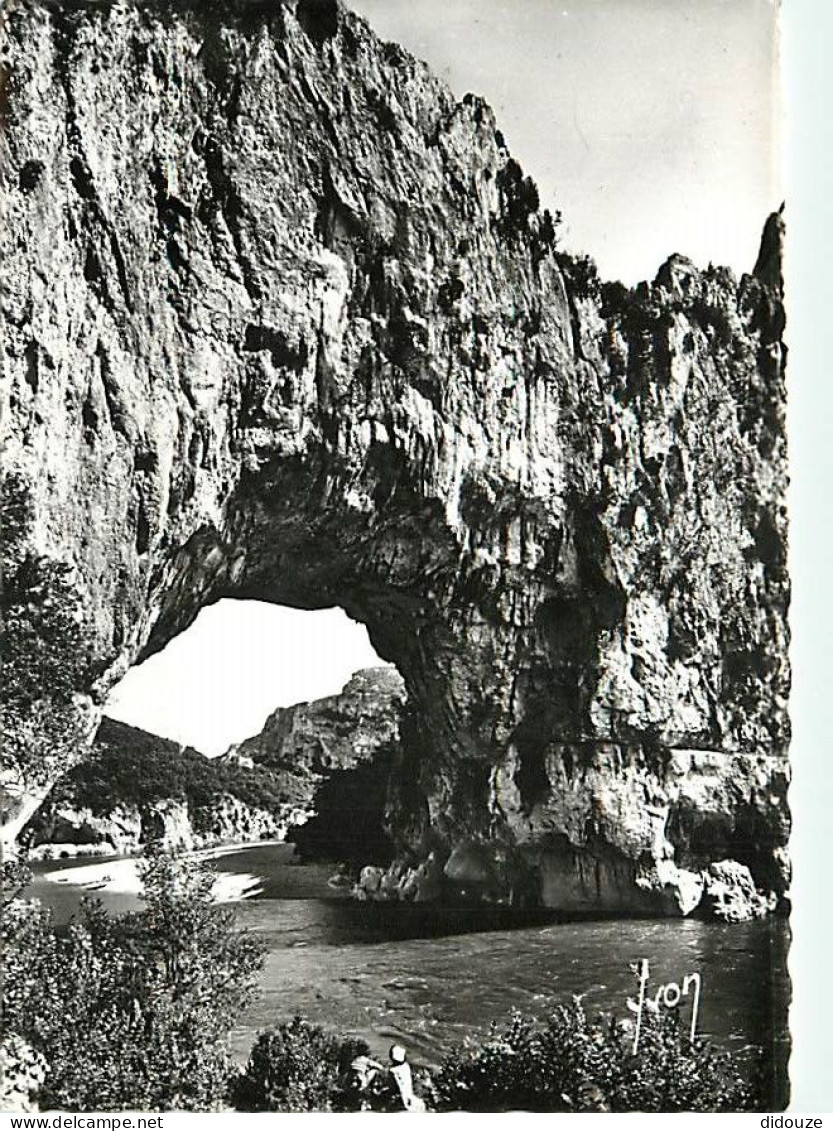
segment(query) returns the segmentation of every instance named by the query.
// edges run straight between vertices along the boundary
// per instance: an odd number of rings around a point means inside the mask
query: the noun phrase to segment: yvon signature
[[[648,995],[647,988],[650,975],[648,959],[642,959],[640,963],[630,966],[639,979],[639,990],[638,1001],[627,998],[627,1006],[636,1016],[633,1052],[637,1053],[641,1031],[642,1019],[645,1009],[656,1012],[663,1006],[670,1009],[679,1005],[683,998],[688,998],[691,992],[693,998],[690,1031],[690,1040],[694,1042],[698,1017],[701,989],[701,978],[698,972],[685,975],[681,986],[673,981],[662,985],[652,995]]]

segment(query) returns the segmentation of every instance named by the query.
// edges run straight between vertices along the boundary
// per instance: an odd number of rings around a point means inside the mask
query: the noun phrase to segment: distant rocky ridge
[[[375,758],[387,756],[398,739],[398,714],[404,700],[403,682],[395,669],[382,667],[357,672],[338,695],[274,711],[261,733],[233,747],[221,757],[211,760],[195,750],[105,717],[98,731],[91,758],[58,782],[24,833],[36,856],[76,855],[82,853],[136,853],[152,840],[174,848],[190,849],[269,838],[281,840],[315,816],[317,791],[335,774],[372,763]],[[358,827],[363,850],[374,849],[361,822]],[[389,765],[377,777],[383,799]]]
[[[217,760],[221,763],[268,769],[280,777],[289,790],[294,782],[299,791],[298,797],[308,801],[308,779],[318,783],[331,771],[348,769],[369,760],[383,747],[398,740],[400,715],[405,701],[405,691],[403,679],[391,665],[357,671],[339,693],[310,702],[277,709],[269,717],[260,733],[232,746]]]
[[[385,860],[390,857],[393,845],[389,833],[390,784],[401,761],[401,726],[406,697],[404,681],[392,665],[357,671],[339,694],[275,711],[258,734],[231,748],[221,760],[273,773],[294,804],[306,810],[310,819],[296,825],[289,835],[304,855],[356,862]]]

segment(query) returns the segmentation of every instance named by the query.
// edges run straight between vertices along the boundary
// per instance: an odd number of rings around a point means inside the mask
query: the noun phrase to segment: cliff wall
[[[294,842],[300,855],[355,864],[388,862],[394,851],[391,826],[399,809],[399,781],[404,755],[400,736],[407,698],[403,679],[392,665],[356,671],[339,694],[276,710],[266,721],[262,731],[229,749],[221,760],[250,767],[273,776],[287,798],[304,819],[294,823],[286,838]]]
[[[84,754],[108,691],[130,666],[186,628],[205,604],[230,595],[310,608],[338,605],[366,625],[377,652],[400,670],[409,700],[391,829],[403,854],[486,843],[500,859],[527,859],[555,877],[576,853],[585,871],[611,859],[624,906],[638,889],[679,903],[680,877],[656,870],[662,860],[735,860],[767,891],[783,890],[788,686],[783,314],[780,290],[780,216],[769,220],[756,270],[740,278],[672,256],[651,283],[632,290],[601,282],[587,263],[558,253],[554,223],[505,146],[489,106],[473,95],[459,102],[425,67],[331,0],[73,4],[20,0],[3,14],[3,270],[7,401],[3,472],[7,672],[5,768],[8,837],[17,832],[58,773]]]

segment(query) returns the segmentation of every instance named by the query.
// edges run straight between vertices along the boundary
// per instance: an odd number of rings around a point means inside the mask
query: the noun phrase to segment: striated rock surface
[[[338,694],[310,702],[277,709],[266,721],[260,733],[232,746],[219,759],[220,763],[264,769],[279,777],[284,788],[295,789],[298,801],[308,806],[318,784],[332,771],[347,770],[373,759],[379,752],[395,746],[399,741],[400,721],[406,697],[404,681],[394,667],[379,667],[357,671]]]
[[[53,806],[48,794],[40,809],[23,834],[32,833],[29,858],[34,860],[115,854],[126,855],[138,854],[151,842],[173,850],[191,851],[215,846],[266,840],[283,840],[296,823],[305,819],[306,814],[290,808],[277,814],[265,808],[249,806],[233,795],[222,795],[197,813],[186,802],[178,800],[159,800],[143,805],[119,805],[105,815],[85,806],[74,806],[66,802]]]
[[[459,102],[427,69],[332,0],[269,0],[255,4],[18,2],[3,14],[2,262],[5,327],[4,549],[7,662],[5,771],[8,837],[14,836],[59,773],[85,753],[108,690],[127,669],[187,627],[203,605],[228,595],[312,608],[338,605],[366,625],[377,652],[401,672],[409,701],[387,819],[400,853],[416,862],[480,843],[510,872],[535,867],[548,903],[686,909],[702,862],[736,860],[766,892],[783,890],[788,686],[783,313],[780,290],[780,217],[769,222],[757,271],[740,278],[672,256],[652,281],[633,290],[600,281],[589,263],[557,252],[552,221],[505,146],[488,105],[472,95]]]

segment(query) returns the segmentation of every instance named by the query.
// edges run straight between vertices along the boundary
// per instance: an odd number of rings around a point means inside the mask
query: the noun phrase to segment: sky
[[[383,38],[396,40],[430,64],[459,97],[472,90],[491,104],[511,151],[538,184],[543,205],[563,212],[563,245],[594,256],[604,276],[632,283],[654,276],[661,263],[675,250],[705,267],[709,261],[730,265],[738,274],[753,267],[764,220],[782,201],[778,164],[777,5],[765,0],[421,0],[349,0]]]
[[[210,757],[225,752],[231,744],[259,732],[268,716],[277,708],[337,693],[357,669],[383,664],[370,644],[365,627],[349,619],[341,609],[306,611],[254,601],[222,600],[202,610],[191,627],[142,664],[131,669],[112,693],[104,712],[111,717],[196,748]]]
[[[459,97],[472,90],[490,102],[511,151],[538,184],[543,205],[563,212],[562,243],[571,250],[592,254],[605,276],[632,283],[652,276],[672,251],[681,252],[703,267],[710,261],[731,266],[738,274],[753,267],[765,216],[780,204],[776,83],[777,7],[766,0],[436,0],[353,0],[352,4],[384,38],[399,41],[444,78]],[[107,714],[214,755],[257,731],[274,708],[335,693],[356,669],[379,663],[363,628],[339,610],[307,612],[252,602],[223,601],[202,611],[194,625],[157,655],[131,670],[110,697]]]

